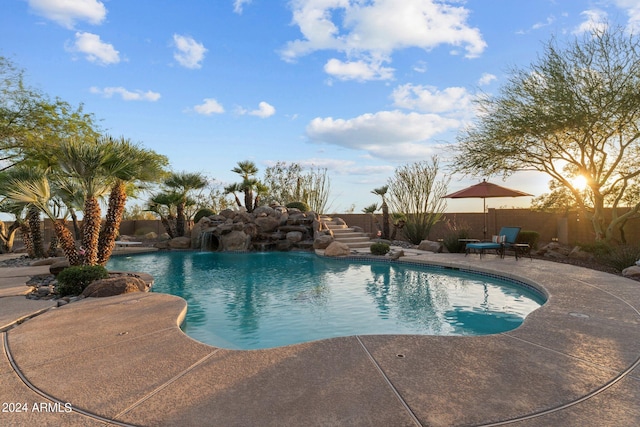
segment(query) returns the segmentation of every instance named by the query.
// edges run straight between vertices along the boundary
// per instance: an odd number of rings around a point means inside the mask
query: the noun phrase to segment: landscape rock
[[[329,257],[346,256],[350,254],[350,249],[348,245],[344,243],[336,241],[333,241],[325,250],[324,255]]]
[[[62,260],[50,265],[49,269],[50,273],[56,276],[63,270],[69,267],[70,265],[67,259],[65,258],[66,259]]]
[[[437,242],[426,240],[422,240],[418,246],[418,250],[427,251],[429,251],[435,253],[441,253],[443,249],[443,245],[439,242]]]
[[[245,251],[249,250],[251,243],[251,237],[242,231],[234,230],[219,237],[220,247],[221,251]]]
[[[300,242],[303,238],[303,233],[299,231],[291,231],[286,234],[286,239],[291,242],[294,243]]]
[[[158,238],[158,234],[157,233],[152,231],[152,232],[147,233],[144,235],[144,239],[150,240],[154,240]]]
[[[281,224],[278,218],[272,217],[257,217],[254,221],[257,226],[264,232],[271,232],[275,230]]]
[[[323,235],[319,235],[314,241],[313,244],[313,248],[316,249],[326,249],[334,240],[334,239],[331,235],[327,234]]]
[[[393,260],[397,260],[401,257],[405,256],[404,250],[400,249],[400,250],[390,253],[389,257]]]
[[[172,239],[168,242],[168,244],[169,248],[174,249],[189,249],[191,246],[191,239],[188,237],[177,237]]]
[[[595,256],[591,253],[581,250],[583,249],[579,246],[575,246],[568,255],[569,258],[579,259],[586,260],[593,260]]]
[[[34,260],[30,265],[33,266],[38,266],[51,265],[57,263],[57,262],[66,261],[66,257],[49,257],[51,258],[46,258]]]
[[[85,288],[81,295],[85,297],[106,297],[119,295],[134,292],[145,292],[149,290],[146,282],[138,277],[128,276],[121,276],[123,277],[108,278],[95,281]]]
[[[635,265],[627,268],[622,271],[622,275],[625,277],[631,278],[636,280],[640,280],[640,266]]]
[[[163,241],[167,241],[171,239],[171,238],[169,234],[165,232],[165,233],[160,234],[160,237],[159,235],[158,240]]]

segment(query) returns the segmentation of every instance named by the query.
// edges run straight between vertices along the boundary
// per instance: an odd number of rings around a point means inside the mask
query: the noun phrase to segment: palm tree
[[[207,185],[207,180],[201,173],[193,173],[181,172],[179,173],[173,173],[165,180],[164,184],[174,193],[179,196],[179,200],[176,206],[176,230],[177,236],[185,236],[185,226],[186,220],[185,209],[189,201],[189,191],[204,189]]]
[[[389,210],[387,202],[385,196],[388,190],[388,185],[386,185],[372,190],[372,193],[381,196],[382,200],[381,208],[383,217],[382,224],[382,238],[388,240],[390,236],[389,217]]]
[[[158,215],[168,235],[172,238],[177,237],[176,222],[176,208],[181,199],[179,194],[167,192],[159,193],[152,196],[147,204],[146,210],[154,213]]]
[[[10,188],[7,192],[7,197],[16,202],[35,206],[54,222],[54,229],[64,252],[71,265],[77,265],[81,264],[83,260],[79,255],[71,232],[66,228],[65,219],[58,219],[56,212],[52,209],[51,204],[52,197],[48,179],[43,176],[39,178],[16,180],[9,181]]]
[[[376,225],[376,227],[379,231],[377,232],[380,233],[380,226],[379,221],[375,213],[378,209],[378,207],[376,203],[374,203],[362,209],[362,212],[370,215],[374,221]]]
[[[225,187],[225,191],[228,193],[235,193],[235,191],[242,191],[244,194],[244,205],[247,211],[248,212],[252,212],[256,206],[258,199],[254,204],[254,191],[258,193],[258,196],[267,189],[263,186],[255,176],[258,172],[258,169],[254,162],[246,160],[238,162],[237,166],[232,169],[232,171],[240,175],[243,179],[241,183],[236,184]],[[240,200],[236,198],[237,204]]]

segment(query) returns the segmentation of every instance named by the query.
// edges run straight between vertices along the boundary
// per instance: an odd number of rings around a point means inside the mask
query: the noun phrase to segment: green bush
[[[443,240],[443,244],[449,253],[461,253],[465,251],[466,242],[460,242],[459,239],[468,239],[470,234],[469,230],[461,229],[449,233],[445,236]]]
[[[195,213],[194,220],[194,224],[197,224],[203,217],[208,216],[215,215],[215,212],[212,210],[207,208],[203,208],[199,210]]]
[[[390,247],[389,244],[380,242],[378,243],[374,243],[370,246],[370,250],[373,255],[384,255],[390,251]]]
[[[298,209],[302,212],[307,212],[311,209],[307,203],[297,201],[299,202],[291,202],[286,204],[286,208],[293,208]]]
[[[58,274],[57,279],[57,292],[61,298],[68,295],[78,295],[92,282],[99,279],[103,279],[108,277],[108,271],[102,266],[97,265],[95,266],[76,266],[68,267]]]
[[[516,243],[528,243],[531,249],[538,249],[538,243],[540,235],[537,231],[523,230],[519,232]]]

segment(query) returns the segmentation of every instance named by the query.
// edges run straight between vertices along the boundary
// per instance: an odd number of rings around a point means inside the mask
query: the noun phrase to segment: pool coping
[[[477,337],[446,337],[403,335],[343,337],[266,350],[235,351],[215,348],[190,339],[178,328],[187,308],[182,298],[153,293],[85,300],[51,310],[2,333],[2,346],[6,356],[0,368],[0,391],[4,400],[46,401],[72,404],[73,412],[0,413],[0,424],[4,418],[15,425],[48,419],[61,425],[199,425],[204,420],[214,425],[520,425],[640,425],[640,284],[636,281],[588,269],[539,260],[423,253],[413,252],[400,261],[474,270],[523,281],[547,292],[548,302],[529,316],[520,328],[501,334]],[[11,300],[0,297],[0,309]]]

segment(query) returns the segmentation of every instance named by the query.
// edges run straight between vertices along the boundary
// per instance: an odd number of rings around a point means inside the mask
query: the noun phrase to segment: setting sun
[[[587,178],[581,175],[578,175],[571,180],[571,185],[577,190],[581,191],[587,188]]]

